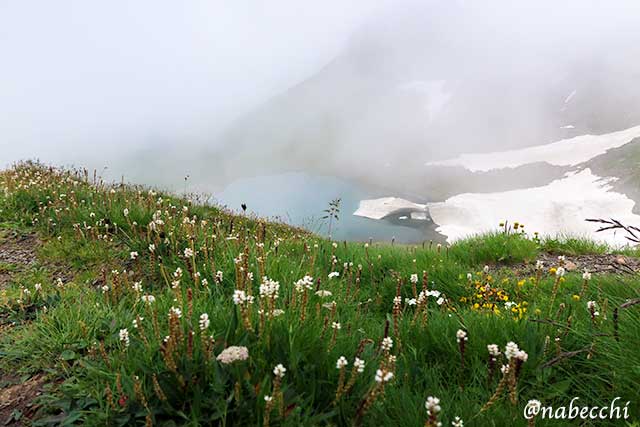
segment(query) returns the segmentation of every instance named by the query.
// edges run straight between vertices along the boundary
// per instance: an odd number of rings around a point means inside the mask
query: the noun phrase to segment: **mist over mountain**
[[[604,5],[598,2],[539,2],[517,3],[494,1],[480,3],[435,1],[403,3],[372,20],[355,32],[346,49],[319,71],[237,121],[202,153],[207,158],[225,158],[225,162],[206,168],[213,182],[224,183],[239,177],[293,171],[305,171],[349,178],[405,194],[429,197],[430,183],[438,182],[439,170],[423,166],[426,162],[452,157],[463,152],[499,151],[546,143],[578,135],[606,133],[640,124],[640,37],[635,29],[640,10],[632,1]],[[526,186],[537,180],[538,173],[524,170],[521,181],[511,178],[509,186]],[[549,171],[550,178],[563,172],[562,168]]]

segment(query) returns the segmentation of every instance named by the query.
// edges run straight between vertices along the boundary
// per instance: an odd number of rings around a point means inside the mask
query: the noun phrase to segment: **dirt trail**
[[[40,374],[27,378],[18,377],[13,373],[0,371],[0,425],[7,426],[18,426],[27,425],[27,420],[33,416],[39,407],[35,402],[36,398],[42,394],[45,381],[44,375]],[[0,228],[0,290],[4,289],[12,283],[16,275],[31,268],[37,262],[37,249],[41,242],[34,233],[22,233],[16,230]],[[0,335],[7,329],[3,326],[0,330]]]

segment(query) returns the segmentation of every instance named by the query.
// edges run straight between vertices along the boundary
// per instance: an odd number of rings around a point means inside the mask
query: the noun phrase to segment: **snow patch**
[[[426,220],[426,205],[414,203],[401,198],[391,197],[384,197],[384,198],[364,200],[360,201],[358,209],[352,215],[374,219],[382,219],[392,214],[409,210],[419,211],[418,213],[423,213]],[[414,219],[419,219],[414,217],[412,211],[411,218]]]
[[[635,138],[640,137],[640,125],[631,128],[611,133],[600,135],[584,135],[558,141],[549,144],[529,147],[522,149],[499,152],[475,154],[463,154],[456,158],[442,161],[428,162],[426,166],[461,166],[473,172],[484,172],[496,169],[513,168],[538,162],[543,162],[558,166],[574,166],[587,161],[604,153],[611,149],[620,147],[628,143]]]
[[[564,178],[556,180],[545,186],[502,192],[475,194],[469,193],[457,195],[442,202],[427,205],[433,222],[438,225],[437,231],[446,236],[449,242],[479,233],[497,229],[499,223],[505,220],[518,221],[526,225],[525,230],[531,233],[536,231],[543,235],[555,235],[562,233],[578,236],[584,236],[615,245],[622,245],[628,243],[622,234],[606,233],[595,233],[594,225],[583,221],[588,218],[615,218],[625,223],[640,224],[640,217],[632,212],[635,202],[623,194],[612,192],[609,184],[615,178],[602,178],[595,175],[588,168],[581,171],[567,174]]]

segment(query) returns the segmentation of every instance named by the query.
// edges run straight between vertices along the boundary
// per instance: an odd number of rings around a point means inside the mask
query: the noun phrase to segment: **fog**
[[[300,7],[298,2],[218,1],[55,1],[5,0],[0,3],[0,143],[0,163],[4,166],[18,159],[35,158],[54,163],[117,167],[120,161],[140,150],[158,150],[180,146],[193,147],[212,143],[213,136],[237,117],[312,74],[337,54],[349,36],[379,6],[370,1],[327,1]]]
[[[426,196],[425,183],[431,179],[424,162],[468,152],[488,151],[533,145],[587,133],[604,133],[640,124],[640,5],[634,1],[446,1],[329,1],[312,3],[239,1],[143,1],[5,1],[0,3],[0,120],[1,162],[4,166],[18,159],[38,158],[51,163],[111,168],[115,177],[122,173],[135,180],[171,186],[187,173],[203,188],[216,190],[245,177],[300,171],[357,180],[362,183]]]

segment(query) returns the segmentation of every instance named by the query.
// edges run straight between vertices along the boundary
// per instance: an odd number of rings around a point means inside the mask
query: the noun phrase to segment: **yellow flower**
[[[572,297],[573,300],[576,301],[580,301],[580,299],[581,299],[579,295],[574,294]]]
[[[555,267],[551,267],[549,270],[550,275],[551,274],[555,274],[557,270]]]
[[[525,284],[525,280],[524,279],[519,281],[518,281],[517,285],[520,287],[521,287]]]
[[[536,316],[537,314],[538,316],[541,314],[541,310],[537,308],[536,308],[534,312]]]

